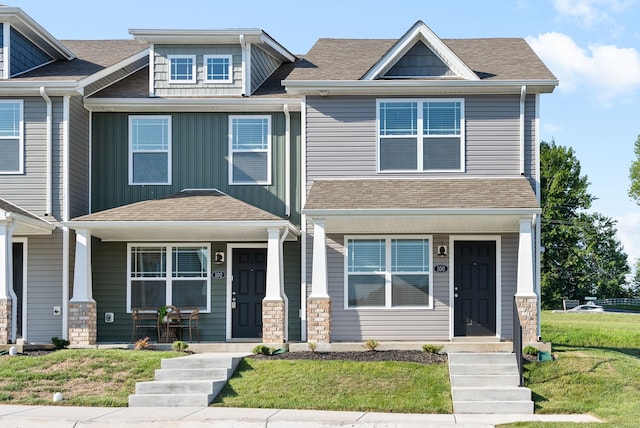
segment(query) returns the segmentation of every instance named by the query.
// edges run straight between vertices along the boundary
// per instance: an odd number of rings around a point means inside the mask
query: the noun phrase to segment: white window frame
[[[344,309],[352,311],[367,310],[397,311],[416,310],[424,310],[433,309],[433,240],[432,235],[344,235]],[[392,306],[392,276],[394,272],[392,270],[392,259],[391,244],[392,240],[413,240],[416,239],[429,240],[429,272],[402,272],[405,274],[428,274],[429,278],[429,301],[428,305],[405,306]],[[370,239],[385,240],[385,271],[375,272],[369,272],[373,274],[384,274],[385,278],[385,306],[363,306],[353,307],[349,306],[349,291],[348,287],[349,271],[349,255],[348,244],[349,240],[372,240]]]
[[[172,179],[171,175],[172,173],[172,116],[168,115],[129,115],[128,122],[128,174],[129,176],[128,181],[129,185],[171,185]],[[168,125],[167,131],[168,133],[168,144],[166,150],[133,150],[132,122],[136,119],[162,119],[167,121]],[[150,153],[167,153],[167,182],[134,182],[134,167],[133,156],[134,152],[139,153],[143,152]]]
[[[376,102],[376,162],[377,173],[385,174],[386,173],[438,173],[465,172],[465,136],[466,132],[465,119],[465,102],[464,98],[391,98],[387,99],[377,99]],[[417,149],[416,153],[417,159],[417,169],[413,170],[381,170],[381,154],[380,145],[381,141],[380,128],[380,103],[399,103],[401,102],[410,102],[417,103],[417,134],[409,137],[416,138]],[[423,135],[423,104],[427,102],[456,102],[460,103],[460,135],[441,135],[429,136]],[[459,169],[424,169],[424,140],[430,138],[441,138],[444,137],[453,137],[460,138],[460,162]],[[401,138],[404,135],[394,136]]]
[[[149,280],[161,281],[165,281],[166,286],[165,293],[165,305],[172,304],[172,291],[171,282],[174,280],[189,277],[172,278],[173,269],[172,258],[174,248],[193,247],[204,247],[207,251],[207,255],[206,278],[197,278],[206,280],[207,295],[206,300],[206,309],[199,312],[204,313],[210,313],[212,296],[211,293],[211,272],[212,267],[211,252],[211,243],[190,242],[188,243],[154,243],[146,242],[144,243],[127,243],[127,284],[126,309],[127,313],[132,313],[132,302],[131,289],[132,277],[131,254],[133,248],[152,248],[157,247],[164,248],[166,256],[166,268],[164,277],[148,277]],[[139,280],[140,278],[134,279]]]
[[[230,115],[228,121],[228,141],[229,161],[228,176],[230,185],[271,185],[272,173],[272,169],[271,165],[272,161],[272,119],[271,115]],[[235,150],[233,148],[233,119],[267,119],[268,123],[267,130],[267,149]],[[234,158],[234,153],[243,152],[267,152],[267,174],[266,181],[258,181],[250,182],[234,181],[233,172]]]
[[[24,174],[24,101],[20,99],[2,99],[0,103],[5,104],[19,104],[20,111],[19,120],[19,136],[0,136],[0,145],[4,142],[1,140],[18,140],[19,149],[18,156],[18,169],[14,171],[4,171],[0,170],[0,175],[5,175]]]
[[[168,55],[167,58],[168,63],[167,76],[167,82],[175,84],[191,84],[196,83],[197,79],[197,59],[196,55]],[[191,59],[192,62],[191,67],[191,79],[177,79],[173,78],[172,67],[172,59]]]
[[[233,83],[233,59],[232,55],[204,55],[203,66],[205,82],[208,83],[213,83],[228,84]],[[227,69],[228,79],[209,79],[209,75],[208,62],[209,59],[227,59],[228,63]]]

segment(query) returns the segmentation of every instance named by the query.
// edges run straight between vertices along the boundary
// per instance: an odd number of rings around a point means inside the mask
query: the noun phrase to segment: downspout
[[[542,253],[541,230],[542,214],[537,214],[536,230],[536,261],[535,282],[538,295],[537,316],[537,335],[539,339],[541,336],[541,300],[542,296],[541,291],[541,261]],[[536,195],[539,205],[541,202],[541,162],[540,158],[541,154],[540,139],[540,94],[536,94],[535,106],[535,140],[536,172],[535,187]]]
[[[63,215],[62,213],[63,222],[68,222],[70,219],[70,199],[69,182],[70,160],[70,136],[69,129],[70,107],[70,96],[66,95],[63,98],[63,199]],[[70,244],[69,240],[70,235],[68,226],[62,226],[63,236],[63,246],[62,299],[63,303],[62,324],[62,333],[63,339],[68,339],[68,319],[69,297],[69,266],[70,256],[69,252]]]
[[[285,216],[290,218],[291,214],[291,170],[291,144],[290,127],[291,129],[290,114],[288,104],[284,104],[283,109],[285,117]]]
[[[40,94],[46,104],[46,199],[45,216],[49,216],[52,215],[52,173],[53,175],[52,166],[52,102],[46,92],[46,89],[43,85],[40,89]]]
[[[246,43],[244,34],[239,35],[239,42],[241,46],[242,68],[241,72],[242,80],[242,97],[250,95],[250,90],[247,90],[248,86],[248,82],[247,82],[249,75],[248,66],[249,68],[250,61],[247,49],[248,44]]]
[[[285,291],[284,250],[284,242],[288,234],[287,226],[285,227],[279,241],[279,246],[281,250],[280,260],[280,264],[279,268],[281,273],[280,293],[283,298],[284,304],[284,341],[288,343],[289,329],[289,324],[288,307],[289,305],[288,298]]]
[[[523,175],[525,174],[525,112],[526,90],[526,86],[522,85],[521,89],[520,100],[519,134],[520,152],[520,174]]]
[[[149,89],[148,87],[150,97],[155,97],[155,76],[154,78],[155,70],[155,46],[152,42],[149,47]]]
[[[307,215],[301,214],[301,299],[300,319],[301,321],[301,341],[306,343],[307,337]],[[300,206],[303,208],[306,202],[307,182],[306,153],[306,97],[304,94],[301,101],[301,145],[299,158],[301,174],[300,185]]]

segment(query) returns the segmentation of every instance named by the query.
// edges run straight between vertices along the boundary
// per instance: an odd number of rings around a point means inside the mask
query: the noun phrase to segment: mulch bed
[[[413,362],[423,364],[435,364],[448,362],[446,354],[438,354],[414,350],[390,350],[388,351],[362,351],[340,352],[314,352],[310,351],[292,352],[287,352],[275,355],[268,355],[260,354],[254,355],[248,358],[271,360],[315,360],[319,361],[336,360],[344,360],[362,362],[395,361],[406,362]]]

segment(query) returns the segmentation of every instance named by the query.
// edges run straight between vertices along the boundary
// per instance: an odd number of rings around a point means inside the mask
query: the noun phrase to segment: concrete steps
[[[155,371],[155,381],[141,382],[136,383],[136,393],[129,396],[129,407],[207,407],[219,393],[233,374],[242,358],[248,354],[244,353],[226,354],[212,353],[208,354],[196,354],[184,357],[171,359],[162,359],[161,368]]]
[[[527,388],[519,387],[519,376],[515,354],[509,353],[496,352],[492,353],[453,353],[448,355],[454,412],[460,414],[533,414],[534,406],[531,396],[531,391]]]

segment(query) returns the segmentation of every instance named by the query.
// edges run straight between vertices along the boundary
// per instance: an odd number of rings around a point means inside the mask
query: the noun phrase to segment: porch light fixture
[[[438,246],[438,250],[437,253],[438,257],[445,257],[448,255],[447,250],[447,246],[442,244]]]
[[[216,264],[223,264],[224,262],[224,252],[222,251],[216,251],[214,255],[214,260],[212,261]]]

